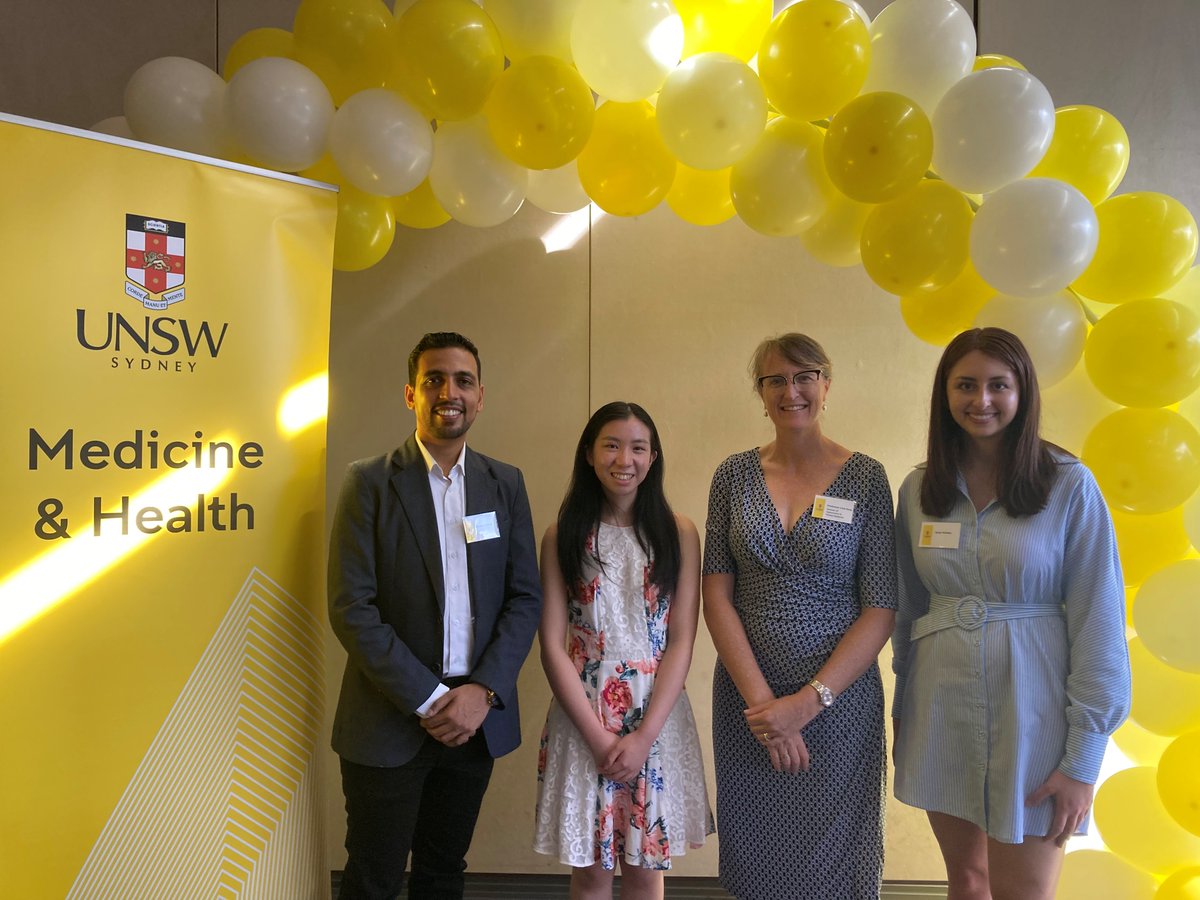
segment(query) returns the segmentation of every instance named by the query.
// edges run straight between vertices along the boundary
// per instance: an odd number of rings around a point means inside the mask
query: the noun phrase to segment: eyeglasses
[[[778,374],[760,376],[756,381],[759,389],[780,390],[785,389],[789,382],[798,386],[815,384],[823,377],[824,373],[820,368],[796,372],[790,379],[786,376]]]

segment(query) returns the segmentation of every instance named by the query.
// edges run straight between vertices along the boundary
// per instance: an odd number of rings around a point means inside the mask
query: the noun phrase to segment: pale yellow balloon
[[[980,310],[995,291],[982,279],[968,260],[961,273],[948,285],[935,291],[922,291],[903,295],[900,300],[901,314],[910,331],[921,340],[936,346],[944,346],[955,336],[971,326]]]
[[[969,258],[969,237],[973,214],[969,204],[959,191],[942,181],[924,181],[896,199],[876,206],[867,217],[861,241],[863,265],[871,279],[885,291],[904,296],[920,290],[935,290],[949,285],[962,271]]]
[[[1179,737],[1165,750],[1159,761],[1157,779],[1160,798],[1175,821],[1194,835],[1200,836],[1200,730]],[[1200,880],[1196,880],[1196,888],[1200,891]]]
[[[1166,664],[1189,673],[1200,675],[1200,565],[1200,559],[1180,559],[1149,575],[1139,591],[1133,614],[1134,624],[1139,637],[1147,649]],[[1182,534],[1182,520],[1179,525]]]
[[[656,104],[656,116],[660,132],[669,149],[682,164],[698,169],[713,170],[727,168],[746,156],[763,133],[767,119],[767,101],[758,78],[750,67],[732,56],[713,52],[694,56],[684,61],[666,78]]]
[[[674,5],[681,18],[684,32],[683,58],[706,52],[719,52],[728,54],[744,62],[749,61],[757,52],[764,33],[770,24],[773,12],[773,0],[674,0]]]
[[[681,219],[694,225],[710,226],[719,224],[733,217],[735,212],[730,191],[730,168],[713,171],[693,169],[680,163],[677,168],[674,181],[666,197],[667,204]]]
[[[1168,666],[1151,653],[1140,639],[1135,637],[1129,641],[1129,650],[1133,689],[1131,716],[1138,724],[1150,731],[1163,736],[1176,736],[1200,729],[1200,676]]]
[[[1156,875],[1163,876],[1200,858],[1200,838],[1189,833],[1172,818],[1159,798],[1154,768],[1138,767],[1115,773],[1097,788],[1094,804],[1095,821],[1101,837],[1109,849],[1139,868]]]
[[[1156,887],[1155,878],[1110,852],[1086,849],[1065,854],[1055,900],[1097,900],[1108,897],[1124,900],[1153,900]]]
[[[684,39],[682,20],[669,0],[623,0],[617,4],[609,0],[581,0],[571,25],[571,48],[574,62],[587,84],[601,97],[618,102],[632,102],[647,98],[659,90],[668,75],[680,61]]]
[[[1182,508],[1175,508],[1162,513],[1151,515],[1136,515],[1117,509],[1111,510],[1125,584],[1130,586],[1140,584],[1153,573],[1183,558],[1190,544],[1184,525]]]
[[[1073,105],[1056,108],[1054,134],[1046,153],[1028,177],[1046,177],[1059,179],[1077,188],[1094,205],[1108,198],[1121,182],[1127,170],[1130,154],[1129,137],[1120,122],[1108,112],[1093,106]]]
[[[814,225],[800,235],[801,242],[810,255],[819,261],[834,267],[850,267],[861,263],[861,236],[866,219],[874,206],[870,204],[857,202],[835,191],[829,199],[829,205]]]
[[[973,66],[972,71],[979,71],[983,69],[995,67],[1008,67],[1026,70],[1025,66],[1015,59],[1009,56],[1002,54],[981,54],[976,57]]]
[[[557,57],[567,62],[571,62],[570,27],[580,0],[487,0],[485,8],[500,32],[506,56],[513,62],[529,56],[546,55]]]
[[[822,159],[823,132],[810,123],[781,116],[768,122],[765,131],[748,156],[734,166],[731,178],[733,202],[740,218],[753,230],[771,236],[797,235],[814,224],[827,207],[828,199],[835,190],[826,175]]]
[[[1156,766],[1161,756],[1173,738],[1156,734],[1144,728],[1131,719],[1127,719],[1112,735],[1113,741],[1126,758],[1137,765]]]
[[[1110,507],[1138,514],[1161,513],[1184,504],[1200,484],[1200,433],[1183,417],[1167,409],[1137,409],[1125,408],[1113,413],[1097,423],[1084,441],[1082,457],[1094,474]]]

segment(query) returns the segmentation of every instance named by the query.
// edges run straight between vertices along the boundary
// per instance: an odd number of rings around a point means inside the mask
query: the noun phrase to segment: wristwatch
[[[486,696],[486,701],[489,708],[498,708],[498,699],[495,691],[485,686]]]
[[[807,684],[815,690],[818,695],[821,706],[825,708],[831,707],[834,701],[834,694],[830,689],[818,680],[814,678]]]

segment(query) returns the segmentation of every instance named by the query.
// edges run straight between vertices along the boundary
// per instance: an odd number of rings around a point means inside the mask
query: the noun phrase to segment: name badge
[[[961,522],[922,522],[918,546],[924,548],[958,549],[960,542]]]
[[[856,501],[822,495],[818,495],[814,498],[813,511],[813,518],[824,519],[851,524]]]
[[[490,511],[464,517],[462,521],[466,542],[471,543],[499,538],[500,532],[495,511]]]

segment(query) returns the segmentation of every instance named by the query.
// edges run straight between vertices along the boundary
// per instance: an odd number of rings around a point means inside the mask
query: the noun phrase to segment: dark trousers
[[[429,736],[413,759],[398,768],[365,766],[341,759],[341,773],[347,813],[346,849],[349,855],[338,900],[393,900],[403,888],[405,867],[411,850],[412,862],[409,889],[410,900],[459,900],[463,897],[465,861],[483,797],[491,775],[493,763],[481,731],[460,747],[449,748]]]

